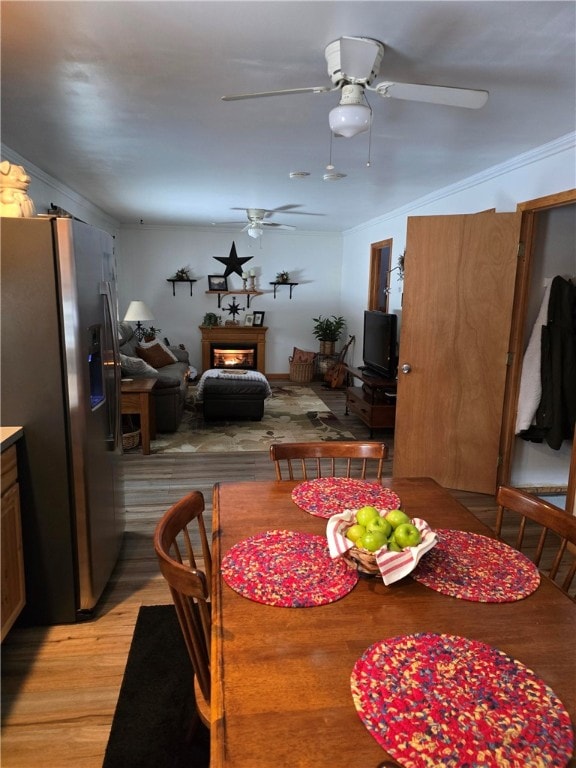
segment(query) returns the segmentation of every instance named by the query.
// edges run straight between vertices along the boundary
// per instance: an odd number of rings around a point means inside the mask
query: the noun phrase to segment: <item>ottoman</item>
[[[262,379],[255,379],[223,374],[219,376],[209,376],[204,379],[202,389],[203,416],[205,420],[249,420],[258,421],[262,419],[264,411],[264,402],[271,392],[268,382],[262,375]]]

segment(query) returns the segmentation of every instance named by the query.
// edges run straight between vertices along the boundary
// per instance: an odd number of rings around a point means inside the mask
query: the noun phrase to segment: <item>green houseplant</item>
[[[320,354],[334,354],[335,343],[340,339],[346,323],[345,319],[341,316],[322,317],[321,315],[313,320],[314,324],[313,329],[313,333],[320,343]]]

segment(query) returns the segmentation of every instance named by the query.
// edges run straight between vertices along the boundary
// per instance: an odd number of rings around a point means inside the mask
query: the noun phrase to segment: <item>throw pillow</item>
[[[293,350],[292,362],[297,363],[308,363],[313,361],[317,353],[308,351],[301,350],[295,347]]]
[[[120,353],[121,370],[123,375],[142,374],[157,375],[158,371],[152,367],[143,359],[128,356]]]
[[[150,348],[158,345],[171,357],[174,362],[178,362],[178,357],[162,342],[158,338],[148,342],[142,340],[139,344],[140,347],[145,348]]]
[[[147,347],[140,345],[136,348],[136,354],[150,365],[157,369],[174,363],[174,356],[168,353],[168,351],[164,349],[160,343],[156,343],[151,346]]]

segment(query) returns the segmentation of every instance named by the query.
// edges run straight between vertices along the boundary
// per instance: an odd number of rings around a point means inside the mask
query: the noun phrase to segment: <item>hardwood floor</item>
[[[235,454],[169,454],[146,456],[131,454],[125,456],[125,479],[127,518],[125,540],[120,560],[93,620],[84,623],[43,628],[13,628],[2,646],[2,768],[29,768],[34,765],[49,768],[101,768],[104,754],[139,606],[170,603],[169,591],[159,574],[152,546],[152,532],[162,512],[190,489],[200,489],[205,495],[209,520],[213,482],[224,480],[274,479],[274,470],[267,453],[239,453]],[[369,438],[369,431],[354,415],[345,416],[344,391],[324,389],[320,382],[310,385],[357,438]],[[455,496],[479,517],[492,524],[495,512],[493,497],[455,491]],[[391,432],[381,431],[374,436],[392,445]]]

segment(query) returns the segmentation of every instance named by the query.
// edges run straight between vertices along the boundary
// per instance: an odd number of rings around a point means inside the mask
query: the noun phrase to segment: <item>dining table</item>
[[[450,742],[435,762],[412,762],[386,750],[361,718],[352,694],[351,675],[369,649],[382,647],[388,655],[393,677],[396,662],[399,675],[403,657],[396,658],[396,645],[406,638],[449,638],[456,645],[463,643],[498,651],[522,665],[556,695],[565,710],[564,737],[576,722],[576,674],[575,665],[576,603],[545,575],[540,575],[538,586],[520,599],[496,602],[469,600],[434,589],[409,575],[387,586],[379,576],[355,577],[354,586],[320,604],[272,604],[259,598],[257,582],[267,574],[254,572],[239,588],[230,577],[229,554],[253,542],[274,547],[277,537],[326,536],[327,517],[309,513],[295,502],[294,494],[303,481],[244,481],[216,482],[213,493],[213,560],[211,670],[211,768],[376,768],[389,765],[462,765],[459,761],[449,762]],[[464,532],[495,540],[495,534],[444,488],[430,478],[393,478],[384,479],[381,484],[398,496],[400,508],[411,518],[424,519],[433,530]],[[424,705],[415,685],[398,688],[394,711],[391,702],[384,702],[377,718],[393,718],[399,709],[407,716],[420,713]],[[241,581],[245,575],[246,561],[241,559],[233,575]],[[576,767],[573,750],[561,765]],[[442,710],[432,727],[442,729]],[[479,586],[486,576],[479,570],[477,576]],[[435,684],[441,685],[441,668]],[[494,745],[486,744],[487,756]]]

